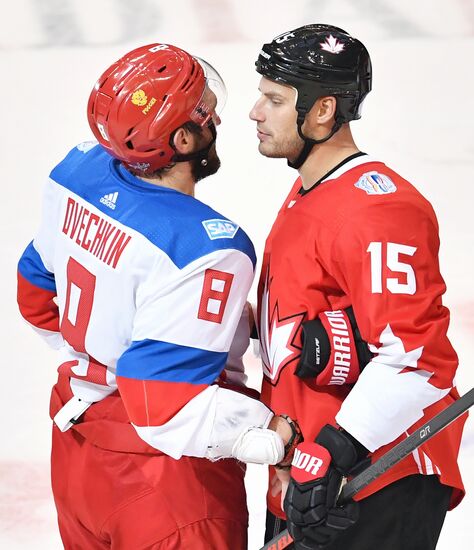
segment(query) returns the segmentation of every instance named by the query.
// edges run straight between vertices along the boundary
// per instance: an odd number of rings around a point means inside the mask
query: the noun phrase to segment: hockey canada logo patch
[[[238,225],[228,220],[222,219],[211,219],[202,221],[205,230],[208,236],[212,240],[226,238],[233,239],[239,228]]]
[[[391,179],[387,176],[374,171],[363,174],[362,177],[354,185],[358,188],[364,190],[369,195],[377,195],[393,193],[398,189]]]

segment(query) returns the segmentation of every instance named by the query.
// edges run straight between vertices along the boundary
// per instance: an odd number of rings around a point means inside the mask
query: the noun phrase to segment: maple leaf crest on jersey
[[[261,323],[265,366],[265,375],[262,384],[262,399],[276,414],[285,413],[296,419],[306,440],[314,440],[324,424],[336,422],[351,433],[356,433],[375,460],[442,409],[458,398],[453,378],[457,367],[457,356],[446,335],[450,312],[441,304],[445,286],[439,271],[437,221],[431,206],[410,183],[381,162],[362,154],[351,158],[307,192],[301,192],[302,181],[298,178],[278,213],[265,245],[259,289],[260,319],[269,321]],[[301,347],[299,331],[293,336],[289,327],[296,319],[290,316],[297,312],[305,311],[305,319],[316,319],[323,311],[345,309],[351,303],[361,335],[375,355],[365,367],[354,385],[348,384],[320,388],[315,380],[302,381],[284,366],[294,357],[295,344]],[[359,494],[362,499],[398,479],[410,474],[439,475],[442,483],[453,487],[452,506],[462,499],[464,491],[457,460],[464,418],[453,424]],[[270,494],[268,500],[270,511],[281,518],[281,498]],[[392,246],[399,257],[396,266],[390,259]],[[376,258],[371,250],[377,246],[384,251]],[[376,264],[382,269],[375,273]]]
[[[269,293],[268,284],[266,282],[262,301],[260,325],[260,343],[264,374],[273,381],[276,381],[282,368],[295,359],[299,357],[301,353],[301,349],[293,344],[296,335],[305,316],[304,312],[281,319],[279,313],[278,303],[277,301],[270,317],[269,312]]]

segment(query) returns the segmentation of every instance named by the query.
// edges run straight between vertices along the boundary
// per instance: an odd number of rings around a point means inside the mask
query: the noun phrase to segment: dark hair
[[[175,150],[173,140],[176,133],[180,128],[182,128],[190,132],[191,134],[200,136],[202,133],[202,127],[196,123],[192,121],[188,121],[178,128],[171,133],[169,143],[171,147]],[[153,172],[146,175],[147,178],[153,178],[162,179],[176,164],[176,162],[172,162],[167,165],[158,169]],[[132,168],[129,166],[124,166],[134,175],[140,177],[144,176],[143,172],[137,169]]]

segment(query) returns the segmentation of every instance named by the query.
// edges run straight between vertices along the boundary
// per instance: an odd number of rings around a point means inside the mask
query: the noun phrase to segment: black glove
[[[316,379],[317,385],[338,385],[355,383],[360,373],[373,356],[368,347],[367,343],[361,337],[355,318],[352,307],[343,310],[333,311],[326,311],[320,314],[317,319],[305,322],[302,326],[302,338],[303,346],[300,359],[295,371],[296,375],[303,379],[309,378]]]
[[[333,542],[336,537],[357,522],[359,514],[358,503],[352,500],[342,505],[336,505],[343,479],[368,455],[369,451],[347,433],[337,429],[330,425],[325,425],[314,442],[304,442],[297,446],[292,464],[290,481],[284,501],[284,508],[287,518],[288,529],[295,542],[295,548],[299,550],[323,549]]]

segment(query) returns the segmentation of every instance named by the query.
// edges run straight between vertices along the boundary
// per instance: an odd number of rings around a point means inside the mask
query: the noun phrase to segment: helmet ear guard
[[[346,31],[334,26],[313,24],[304,26],[278,36],[270,43],[264,44],[256,63],[257,72],[276,82],[292,86],[297,92],[296,109],[298,113],[297,123],[299,136],[304,140],[305,145],[298,159],[289,165],[297,169],[302,165],[314,145],[326,141],[335,134],[344,123],[360,118],[361,106],[372,85],[372,73],[370,57],[364,45],[358,40],[350,36]],[[305,118],[318,98],[325,96],[335,96],[337,103],[334,125],[329,134],[320,140],[315,140],[304,136],[302,128]]]

